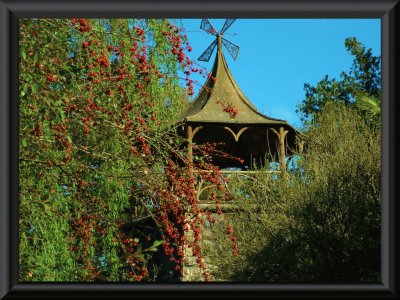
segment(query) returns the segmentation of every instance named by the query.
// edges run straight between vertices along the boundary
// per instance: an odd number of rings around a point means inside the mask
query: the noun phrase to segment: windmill
[[[200,28],[213,35],[217,37],[210,45],[201,55],[198,59],[200,61],[206,61],[208,62],[216,46],[221,47],[223,44],[235,61],[236,60],[239,52],[240,47],[234,44],[222,37],[222,36],[226,31],[233,23],[237,19],[226,19],[226,20],[220,32],[217,32],[211,24],[208,19],[202,19],[201,23]]]

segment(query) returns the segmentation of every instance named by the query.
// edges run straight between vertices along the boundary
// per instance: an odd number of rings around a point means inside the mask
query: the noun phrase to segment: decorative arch
[[[224,127],[224,129],[231,133],[234,138],[236,142],[238,142],[240,137],[242,134],[243,133],[249,128],[247,127],[245,127],[241,128],[236,134],[231,128],[227,127]]]

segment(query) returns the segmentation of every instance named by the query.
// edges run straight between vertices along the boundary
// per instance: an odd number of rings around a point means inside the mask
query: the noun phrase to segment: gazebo
[[[239,157],[243,162],[218,156],[213,157],[213,164],[222,168],[232,168],[246,170],[250,170],[257,166],[264,166],[266,161],[279,159],[281,171],[285,172],[286,168],[285,156],[292,154],[296,146],[296,137],[298,133],[287,121],[269,117],[259,112],[256,108],[240,89],[229,69],[222,50],[222,44],[229,46],[222,37],[222,33],[217,33],[216,38],[217,53],[211,73],[198,95],[178,121],[179,134],[187,138],[189,155],[191,156],[193,143],[199,144],[210,143],[221,143],[218,149],[235,157]],[[251,74],[251,65],[248,70],[242,70]],[[209,51],[210,47],[205,51]]]

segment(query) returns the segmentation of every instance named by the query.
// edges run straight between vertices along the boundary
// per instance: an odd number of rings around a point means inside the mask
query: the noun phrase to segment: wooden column
[[[299,140],[298,143],[298,150],[299,154],[303,154],[304,150],[304,142],[303,140]]]
[[[195,127],[194,131],[191,125],[187,125],[187,134],[188,146],[188,150],[189,162],[192,163],[193,161],[193,139],[197,132],[203,128],[202,126]]]
[[[277,136],[279,144],[279,157],[280,169],[283,176],[284,177],[286,177],[286,159],[285,138],[288,132],[286,129],[285,131],[283,127],[280,127],[278,131],[273,128],[271,128],[271,131]]]
[[[189,162],[192,163],[193,161],[193,130],[191,125],[187,125],[187,130],[188,148],[188,154]]]

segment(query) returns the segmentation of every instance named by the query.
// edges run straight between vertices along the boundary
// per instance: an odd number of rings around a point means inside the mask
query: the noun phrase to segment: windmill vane
[[[201,55],[198,59],[200,61],[209,61],[210,58],[215,48],[218,44],[218,39],[221,38],[221,43],[228,51],[235,61],[236,60],[239,52],[240,47],[222,37],[225,32],[233,23],[237,19],[226,19],[226,20],[220,32],[217,32],[208,19],[202,19],[200,27],[203,30],[217,37]]]

